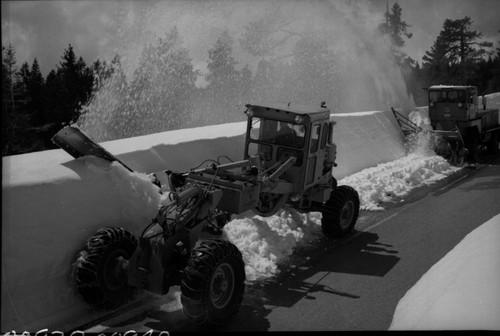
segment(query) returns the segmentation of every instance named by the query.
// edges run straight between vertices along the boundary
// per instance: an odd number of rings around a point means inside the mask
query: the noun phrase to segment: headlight
[[[461,103],[462,102],[458,103],[458,107],[460,108],[464,105]]]
[[[244,112],[248,115],[247,116],[251,118],[252,116],[253,118],[253,111],[249,109],[248,109]]]
[[[304,121],[304,117],[300,115],[297,115],[295,118],[295,123],[300,124]]]

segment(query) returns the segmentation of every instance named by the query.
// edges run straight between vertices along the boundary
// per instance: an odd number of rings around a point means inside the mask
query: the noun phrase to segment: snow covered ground
[[[100,226],[121,226],[136,234],[154,215],[160,200],[157,187],[153,186],[143,173],[130,173],[118,164],[89,157],[72,160],[62,149],[3,158],[4,176],[2,183],[2,330],[34,330],[54,326],[61,327],[70,320],[91,312],[73,290],[70,275],[71,264],[85,240]],[[445,160],[428,151],[424,146],[405,157],[401,135],[391,114],[386,112],[365,112],[351,115],[332,115],[338,123],[334,140],[338,145],[339,168],[333,172],[341,184],[349,184],[359,191],[363,210],[381,210],[381,203],[396,197],[404,197],[414,188],[436,181],[456,171]],[[244,124],[235,123],[190,130],[175,131],[103,143],[104,147],[138,171],[147,172],[169,169],[187,169],[195,166],[205,159],[223,154],[239,159],[242,151]],[[273,276],[277,273],[277,265],[288,257],[298,245],[307,243],[319,235],[321,215],[317,213],[301,214],[285,208],[273,217],[265,218],[248,213],[237,216],[225,228],[224,235],[242,250],[246,265],[247,279],[251,282]],[[170,295],[172,309],[179,309],[178,292]]]

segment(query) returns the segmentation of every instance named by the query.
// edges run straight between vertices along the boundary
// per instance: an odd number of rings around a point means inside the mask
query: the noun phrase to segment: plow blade
[[[131,172],[133,172],[133,170],[127,166],[117,158],[91,139],[77,128],[69,126],[62,129],[52,137],[52,142],[64,150],[74,158],[78,158],[83,156],[92,155],[102,158],[109,161],[116,161],[123,165],[127,169]]]
[[[442,156],[448,160],[451,164],[455,165],[459,165],[463,164],[466,155],[468,151],[465,147],[465,143],[461,134],[457,128],[453,130],[446,131],[442,130],[433,130],[429,132],[433,135],[434,141],[434,150],[437,154]]]

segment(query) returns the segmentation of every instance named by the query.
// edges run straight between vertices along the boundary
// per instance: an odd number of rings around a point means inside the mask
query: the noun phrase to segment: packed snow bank
[[[61,149],[3,158],[2,203],[2,330],[33,330],[74,326],[76,320],[91,311],[74,291],[70,271],[76,255],[86,241],[99,227],[123,227],[136,235],[153,218],[158,207],[158,190],[147,181],[147,176],[138,173],[132,174],[119,165],[90,157],[74,160]],[[215,159],[222,154],[237,160],[243,157],[245,123],[235,123],[168,132],[102,143],[104,147],[138,172],[146,173],[168,169],[185,170],[195,167],[206,159]],[[391,112],[367,112],[350,114],[332,114],[333,119],[337,122],[334,139],[338,146],[338,166],[334,171],[335,177],[340,178],[377,164],[398,159],[404,155],[400,132]],[[261,219],[254,217],[249,220],[240,217],[231,227],[235,228],[232,239],[237,242],[240,238],[239,248],[249,251],[246,258],[250,265],[247,269],[250,279],[274,274],[275,265],[290,252],[305,233],[303,228],[291,226],[299,223],[283,213],[279,218]],[[254,244],[250,247],[237,230],[261,224],[260,220],[271,224],[251,237]],[[258,237],[263,234],[268,238],[266,243]],[[252,251],[258,251],[260,257],[252,257]],[[312,217],[313,223],[319,223],[318,217]],[[273,234],[277,236],[274,240],[269,238]]]
[[[334,131],[333,141],[337,144],[337,161],[338,165],[334,170],[333,174],[338,179],[345,177],[369,167],[372,167],[378,164],[395,160],[403,157],[405,153],[402,133],[391,111],[383,112],[366,112],[339,114],[332,114],[332,118],[337,122]]]
[[[3,190],[2,205],[2,331],[11,330],[37,330],[48,327],[57,328],[64,327],[66,322],[73,322],[75,317],[90,311],[83,303],[80,297],[75,294],[70,276],[71,266],[85,241],[100,227],[113,226],[123,227],[137,235],[156,213],[160,199],[159,191],[144,174],[131,173],[122,166],[94,157],[85,157],[71,162],[71,168],[81,179],[61,179],[48,184],[41,181],[37,184]]]
[[[405,295],[397,305],[390,329],[395,330],[500,330],[500,324],[500,230],[500,214],[491,219],[469,234],[452,250],[430,269]]]

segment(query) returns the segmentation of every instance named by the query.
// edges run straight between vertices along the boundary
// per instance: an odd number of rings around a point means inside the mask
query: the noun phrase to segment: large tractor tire
[[[324,205],[322,209],[322,230],[325,235],[332,238],[342,237],[353,229],[359,214],[359,208],[360,204],[358,192],[353,188],[349,186],[340,186],[332,191],[330,198]]]
[[[185,315],[197,325],[227,325],[234,319],[241,305],[245,287],[244,282],[246,277],[241,253],[236,246],[227,241],[217,239],[202,241],[199,247],[193,249],[191,256],[185,269],[181,283],[181,300]]]
[[[111,308],[129,300],[133,293],[133,287],[129,286],[126,269],[124,267],[124,263],[131,258],[138,245],[136,238],[129,232],[121,228],[101,228],[92,236],[87,241],[83,249],[80,253],[74,265],[73,276],[76,283],[76,287],[87,303],[94,305],[101,305],[105,308]]]

